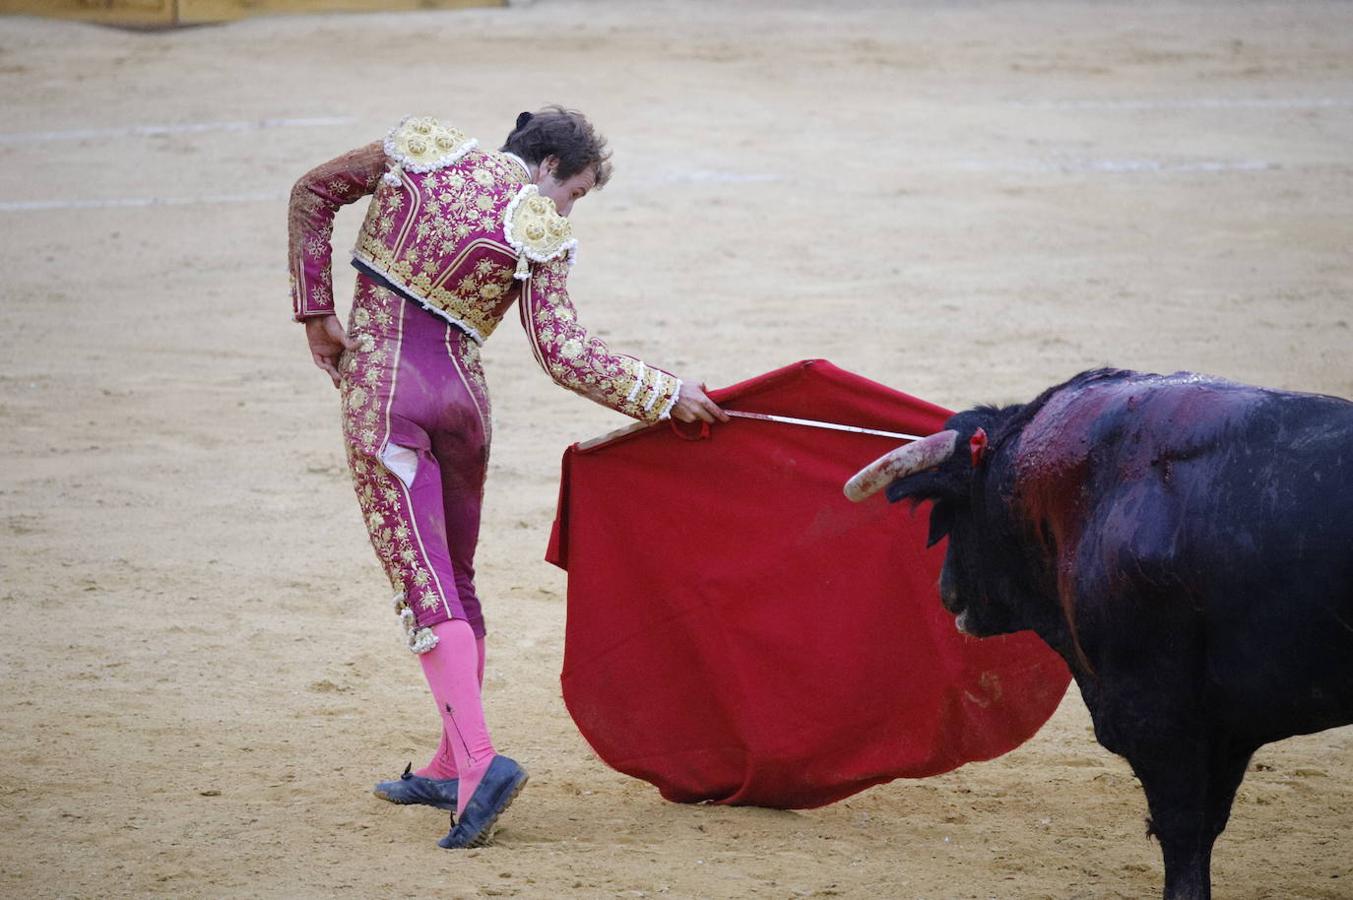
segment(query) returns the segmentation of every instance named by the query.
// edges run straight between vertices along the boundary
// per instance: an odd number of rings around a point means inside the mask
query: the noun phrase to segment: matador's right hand
[[[335,388],[339,386],[341,378],[338,366],[341,353],[345,350],[356,350],[358,343],[347,335],[335,314],[306,318],[305,323],[306,336],[314,363],[330,376]]]
[[[702,421],[708,423],[716,421],[728,422],[729,418],[720,407],[706,395],[704,383],[688,379],[683,379],[678,397],[671,411],[671,416],[679,421],[686,422]]]

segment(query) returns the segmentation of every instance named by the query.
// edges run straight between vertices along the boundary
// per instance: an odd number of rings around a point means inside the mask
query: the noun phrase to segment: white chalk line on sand
[[[783,180],[782,176],[772,173],[744,173],[716,170],[692,170],[664,173],[658,180],[669,183],[753,183],[774,182]]]
[[[207,195],[195,197],[142,197],[78,200],[10,201],[0,201],[0,212],[126,208],[267,202],[287,200],[288,194],[284,192],[271,191],[265,192]]]
[[[1058,174],[1115,174],[1236,173],[1268,171],[1280,168],[1279,164],[1258,160],[1210,160],[1174,161],[1146,158],[1126,159],[1052,158],[1050,159],[958,160],[954,165],[965,171]],[[24,201],[0,201],[0,212],[163,207],[173,206],[275,202],[287,200],[287,192],[261,192],[205,195],[193,197],[145,197]],[[758,183],[780,181],[782,176],[768,173],[751,175],[709,171],[697,171],[689,173],[668,175],[660,180],[668,182]]]
[[[289,194],[281,192],[255,192],[251,193],[215,194],[192,197],[140,197],[97,199],[66,199],[27,201],[0,201],[0,212],[128,208],[266,202],[286,200]],[[750,183],[780,181],[782,176],[767,173],[745,174],[707,170],[696,170],[684,173],[671,173],[659,179],[666,182],[717,183]]]
[[[138,125],[115,127],[0,133],[0,144],[31,143],[49,141],[74,140],[131,136],[135,137],[212,132],[240,132],[293,127],[319,127],[345,125],[356,121],[354,116],[329,116],[325,117],[271,118],[254,120],[194,122]]]
[[[1259,160],[1189,160],[1175,161],[1147,158],[1109,159],[1079,158],[1047,158],[1049,159],[962,160],[957,163],[958,168],[969,171],[988,172],[1045,173],[1077,174],[1082,173],[1121,174],[1145,173],[1152,174],[1254,172],[1273,170],[1280,168],[1277,164]]]
[[[1286,109],[1301,110],[1308,109],[1353,108],[1353,98],[1319,97],[1315,98],[1190,98],[1168,99],[1074,99],[1052,100],[1011,100],[1006,105],[1018,108],[1062,110],[1181,110],[1204,109]]]

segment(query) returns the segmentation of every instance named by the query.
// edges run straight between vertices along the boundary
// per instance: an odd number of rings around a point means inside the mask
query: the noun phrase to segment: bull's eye
[[[952,529],[954,518],[954,509],[951,503],[943,501],[936,501],[932,506],[930,517],[930,525],[927,543],[927,548],[931,547],[949,535]]]

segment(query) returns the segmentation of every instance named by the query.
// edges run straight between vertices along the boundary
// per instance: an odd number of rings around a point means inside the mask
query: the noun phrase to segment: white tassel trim
[[[675,378],[676,384],[671,397],[665,405],[659,416],[659,420],[669,419],[673,408],[679,397],[681,388],[684,382],[679,378]]]
[[[422,655],[430,651],[438,645],[439,639],[431,628],[425,628],[410,632],[408,645],[411,652]]]
[[[406,641],[409,650],[416,654],[423,654],[428,652],[437,646],[439,639],[430,627],[418,628],[415,612],[407,605],[407,598],[405,592],[397,592],[392,599],[395,611],[399,617],[405,633]]]
[[[643,408],[645,412],[649,412],[655,404],[660,395],[664,380],[660,377],[656,379],[649,397]]]
[[[638,361],[638,370],[635,376],[635,382],[626,398],[627,402],[634,402],[638,395],[643,384],[646,375],[647,367],[642,361]]]

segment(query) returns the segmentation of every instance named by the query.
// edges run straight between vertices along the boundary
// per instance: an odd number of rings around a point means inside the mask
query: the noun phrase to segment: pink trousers
[[[453,619],[467,620],[477,638],[486,632],[474,580],[474,563],[490,440],[490,409],[477,343],[455,326],[360,274],[348,329],[359,348],[344,355],[342,384],[343,426],[354,485],[371,540],[395,592],[395,609],[407,628],[411,650],[424,653],[436,642],[431,626]]]
[[[443,723],[442,743],[421,775],[462,778],[462,809],[494,755],[480,703],[485,625],[474,581],[474,566],[490,440],[490,410],[477,344],[458,328],[360,273],[348,330],[359,347],[343,355],[341,391],[343,428],[354,487],[371,540],[395,592],[395,609],[406,629],[409,645],[420,657]]]

